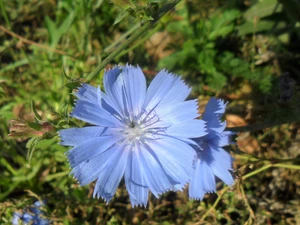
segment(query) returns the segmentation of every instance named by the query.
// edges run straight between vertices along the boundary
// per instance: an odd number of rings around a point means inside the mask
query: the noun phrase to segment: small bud
[[[28,122],[16,119],[11,119],[9,122],[10,126],[9,131],[10,131],[9,136],[13,138],[22,138],[41,137],[47,138],[55,136],[56,130],[50,123],[46,122],[36,123],[38,122]]]

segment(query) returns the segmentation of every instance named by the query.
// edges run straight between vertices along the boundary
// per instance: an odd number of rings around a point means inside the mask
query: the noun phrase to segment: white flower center
[[[158,125],[160,120],[159,119],[155,112],[148,113],[144,112],[138,116],[131,114],[126,118],[123,119],[124,125],[123,130],[122,132],[124,136],[126,141],[130,144],[136,144],[140,142],[144,143],[159,138],[161,134],[165,133],[166,127],[162,127]]]
[[[133,122],[132,121],[128,127],[125,132],[124,132],[129,142],[134,142],[140,140],[143,135],[145,131],[137,124],[136,124]]]

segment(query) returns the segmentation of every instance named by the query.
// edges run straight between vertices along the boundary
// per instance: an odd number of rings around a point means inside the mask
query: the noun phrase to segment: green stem
[[[45,179],[45,181],[49,182],[50,181],[54,179],[61,178],[59,177],[64,177],[69,174],[69,171],[65,171],[61,172],[53,174],[48,175]]]
[[[244,180],[261,172],[273,166],[271,165],[273,164],[269,164],[267,165],[266,165],[262,167],[247,174],[242,177],[242,180]]]
[[[86,77],[86,81],[89,82],[95,78],[106,65],[110,62],[119,54],[141,35],[148,30],[163,16],[169,11],[175,7],[181,0],[175,0],[170,3],[165,4],[159,11],[157,15],[153,16],[154,20],[150,21],[148,21],[130,37],[110,54],[110,55],[106,57],[98,67]]]
[[[265,165],[262,167],[245,175],[244,175],[242,179],[244,180],[263,171],[272,167],[277,167],[282,168],[293,169],[300,170],[300,165],[287,164],[279,163],[274,164],[270,163],[266,165]]]
[[[147,35],[138,41],[131,47],[121,52],[118,56],[119,57],[120,57],[127,54],[134,49],[143,43],[147,40],[156,32],[161,28],[161,24],[159,24],[153,29],[152,30],[152,31],[147,33]]]
[[[236,154],[234,158],[239,159],[246,160],[248,162],[255,163],[262,162],[264,161],[276,165],[282,163],[288,162],[292,162],[296,163],[299,162],[300,164],[300,159],[296,158],[281,159],[275,158],[260,158],[247,154]]]
[[[293,169],[300,170],[300,165],[287,164],[283,164],[279,163],[278,164],[274,164],[273,167],[285,168],[289,169]]]
[[[135,25],[125,33],[118,38],[119,39],[115,41],[110,45],[104,49],[104,52],[108,52],[112,50],[114,47],[118,45],[126,39],[127,37],[128,36],[136,30],[141,25],[137,24]]]

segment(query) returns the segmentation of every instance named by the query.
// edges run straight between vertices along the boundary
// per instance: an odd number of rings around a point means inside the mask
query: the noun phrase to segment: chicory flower
[[[155,77],[147,89],[145,76],[140,68],[127,65],[117,67],[105,72],[103,81],[105,93],[98,88],[83,83],[75,94],[78,99],[71,116],[86,122],[88,126],[81,128],[72,128],[59,131],[62,146],[74,146],[66,153],[72,168],[72,173],[81,185],[86,185],[96,180],[93,197],[101,197],[108,202],[112,199],[123,176],[132,206],[141,205],[147,206],[149,189],[156,196],[170,190],[181,190],[189,180],[189,176],[192,169],[192,163],[196,153],[190,144],[194,143],[190,138],[197,138],[205,135],[205,124],[202,120],[194,119],[198,116],[196,100],[185,101],[191,90],[178,76],[171,74],[164,70],[160,71]]]

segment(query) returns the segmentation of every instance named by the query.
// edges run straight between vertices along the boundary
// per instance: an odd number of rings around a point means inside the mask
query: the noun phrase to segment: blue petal
[[[207,135],[202,139],[205,140],[214,139],[215,142],[219,142],[221,138],[222,134],[222,133],[226,127],[226,121],[222,122],[220,119],[225,111],[226,105],[223,101],[212,97],[209,101],[207,105],[204,113],[202,119],[207,122],[208,135]]]
[[[230,170],[232,170],[232,163],[233,159],[231,156],[231,155],[221,148],[218,148],[211,146],[211,154],[214,160],[212,161],[211,166],[215,175],[221,179],[222,181],[228,185],[232,185],[234,181],[233,177],[232,176],[229,171]]]
[[[206,193],[211,193],[216,191],[216,184],[215,177],[211,168],[206,162],[205,164],[205,160],[202,159],[202,161],[200,165],[200,170],[202,174],[203,187]]]
[[[184,142],[180,141],[180,140],[169,137],[163,137],[165,138],[158,139],[149,143],[149,146],[153,151],[157,159],[160,163],[169,180],[175,185],[177,190],[181,190],[189,180],[189,175],[192,169],[192,164],[195,157],[195,152],[193,148]]]
[[[116,157],[119,157],[121,153],[120,146],[119,142],[118,144],[114,145],[105,151],[102,151],[102,153],[97,155],[90,159],[82,162],[74,167],[72,171],[71,172],[74,176],[79,182],[82,186],[90,183],[98,178],[101,174],[102,173],[106,173],[107,168],[111,167],[109,166],[114,166],[112,162],[111,164],[112,159],[114,161]]]
[[[88,140],[97,137],[99,137],[102,133],[104,129],[104,128],[97,126],[89,126],[91,127],[76,128],[64,129],[59,131],[61,142],[60,144],[66,146],[75,146],[79,145]]]
[[[230,154],[223,149],[224,148],[209,145],[211,150],[210,151],[211,154],[215,161],[222,165],[225,168],[229,170],[233,169],[232,168],[232,165],[233,159]]]
[[[28,213],[29,212],[25,212],[22,216],[22,221],[26,223],[27,223],[31,222],[34,218],[34,216],[33,215]]]
[[[111,127],[116,127],[120,126],[120,121],[118,120],[108,112],[104,109],[100,107],[97,103],[95,104],[90,102],[79,100],[78,100],[74,109],[72,113],[71,112],[71,116],[84,121],[90,123],[94,125],[104,126]]]
[[[189,120],[191,121],[186,121],[179,123],[174,124],[168,128],[166,132],[168,136],[172,136],[180,138],[195,138],[203,136],[207,134],[206,132],[205,123],[203,120]]]
[[[213,97],[209,100],[209,101],[206,106],[205,111],[202,118],[205,121],[207,121],[207,124],[208,128],[213,127],[215,128],[223,125],[220,119],[225,111],[226,105],[227,104],[224,104],[222,100],[217,99]]]
[[[208,102],[206,106],[205,111],[203,115],[203,120],[208,121],[214,120],[216,116],[219,118],[224,114],[226,108],[226,104],[223,101],[223,100],[212,97]]]
[[[40,207],[44,205],[45,204],[41,201],[37,201],[35,202],[33,207],[29,207],[29,211],[36,215],[38,215],[43,214],[41,210],[40,211]]]
[[[141,112],[142,105],[144,101],[146,93],[146,82],[145,77],[142,71],[138,66],[137,68],[130,66],[124,66],[126,67],[122,67],[122,73],[119,75],[123,77],[124,87],[124,89],[130,112],[134,112],[136,116],[137,115]]]
[[[215,163],[214,164],[212,167],[213,172],[215,175],[216,176],[221,179],[224,183],[230,186],[233,185],[234,181],[234,180],[231,174],[228,170],[223,168],[222,165]]]
[[[194,174],[192,176],[190,184],[189,193],[190,198],[195,199],[202,199],[205,193],[211,193],[216,191],[216,184],[215,177],[210,166],[206,163],[204,159],[198,159],[196,162]]]
[[[46,219],[43,219],[39,218],[35,221],[37,222],[32,224],[33,225],[49,225],[50,223],[51,222]]]
[[[191,199],[202,200],[205,194],[205,189],[204,191],[202,176],[202,172],[200,168],[200,160],[198,157],[194,163],[194,166],[195,168],[191,174],[191,179],[189,185],[189,196]]]
[[[81,86],[76,93],[74,93],[77,98],[81,100],[89,102],[94,104],[98,103],[100,107],[101,105],[101,95],[104,93],[98,93],[98,89],[95,87],[88,84],[81,84]]]
[[[222,132],[219,139],[218,146],[222,147],[226,146],[230,144],[234,144],[235,143],[231,140],[231,136],[235,134],[234,132],[229,131],[226,131]]]
[[[166,71],[162,69],[155,77],[148,88],[146,96],[144,105],[143,109],[150,110],[154,109],[159,114],[176,104],[185,100],[189,94],[191,90],[180,78],[180,77],[170,74]]]
[[[123,138],[121,135],[113,135],[111,136],[106,136],[96,137],[92,139],[86,141],[81,144],[76,146],[68,151],[68,158],[70,163],[73,168],[82,162],[90,159],[100,154],[108,149],[113,145],[115,144]]]
[[[79,100],[89,102],[96,105],[98,104],[99,107],[104,109],[110,113],[110,114],[115,115],[117,114],[119,117],[121,114],[117,107],[114,107],[114,103],[111,100],[106,94],[101,91],[99,87],[97,88],[88,84],[82,84],[82,87],[78,89],[78,90],[75,94],[75,96],[77,96]]]
[[[18,212],[14,212],[12,222],[13,225],[18,225],[22,215],[20,215],[22,214]]]
[[[130,151],[130,154],[128,160],[128,164],[125,173],[125,177],[126,187],[129,193],[131,203],[133,207],[136,206],[142,205],[146,207],[148,199],[148,195],[149,189],[146,182],[143,172],[141,168],[140,155],[140,149],[138,145],[137,147],[138,149],[133,150],[135,151]]]
[[[163,193],[173,188],[173,185],[177,184],[177,182],[175,182],[167,175],[158,159],[156,155],[153,151],[149,146],[146,145],[141,148],[139,155],[140,153],[140,169],[141,169],[148,186],[151,192],[158,198],[158,195]]]
[[[204,137],[203,136],[203,140],[212,141],[216,143],[219,143],[220,140],[223,132],[226,127],[226,121],[222,122],[218,119],[217,119],[213,121],[207,121],[207,130],[208,134]]]
[[[128,77],[122,72],[121,67],[119,67],[108,71],[104,76],[104,85],[107,96],[113,104],[115,109],[116,107],[119,112],[121,112],[122,118],[127,117],[129,117],[132,111],[130,107],[130,101],[129,103],[130,97],[126,92],[124,79],[128,79]]]
[[[191,101],[186,101],[173,106],[174,107],[169,107],[169,110],[167,110],[161,113],[159,117],[160,120],[167,121],[171,123],[171,124],[176,123],[178,123],[193,119],[199,116],[198,114],[197,105],[197,101],[195,100],[189,100]]]
[[[114,150],[114,152],[108,160],[107,165],[104,169],[105,171],[100,172],[95,186],[95,187],[93,195],[95,197],[96,196],[104,198],[108,203],[111,200],[114,195],[119,184],[124,174],[127,164],[129,152],[131,151],[131,149],[129,145],[125,146],[126,145],[117,145]]]
[[[123,97],[123,93],[122,88],[123,90],[122,84],[124,83],[120,80],[119,76],[122,71],[119,67],[114,67],[114,68],[105,72],[103,79],[103,83],[105,91],[111,105],[112,106],[122,114],[123,114],[124,110]]]
[[[42,201],[36,201],[34,204],[34,206],[39,208],[40,207],[45,205],[46,204]]]

